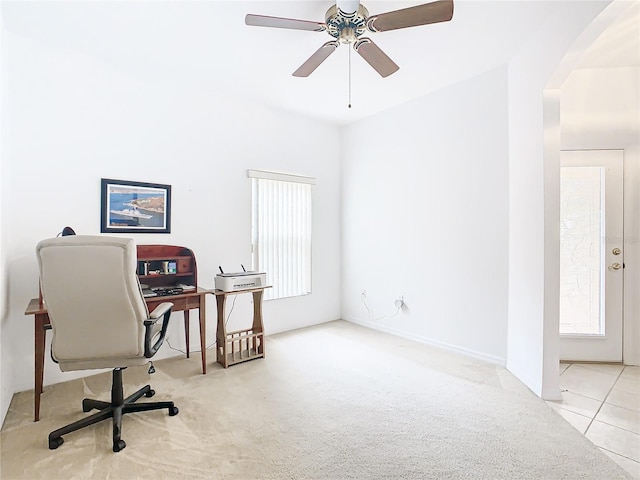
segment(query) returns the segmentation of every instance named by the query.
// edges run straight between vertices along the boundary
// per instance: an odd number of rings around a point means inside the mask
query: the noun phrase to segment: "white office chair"
[[[122,372],[125,367],[144,365],[157,352],[164,340],[173,303],[161,303],[150,315],[143,297],[136,272],[137,261],[135,244],[132,239],[98,236],[73,235],[43,240],[36,247],[42,293],[53,331],[52,356],[62,371],[108,368],[114,368],[110,402],[88,399],[81,401],[84,413],[96,408],[99,412],[51,432],[49,436],[49,449],[55,449],[62,445],[64,435],[109,418],[113,418],[113,451],[118,452],[127,446],[120,437],[123,414],[167,408],[171,417],[179,413],[173,402],[134,403],[143,396],[151,397],[156,393],[147,385],[128,397],[123,397]]]

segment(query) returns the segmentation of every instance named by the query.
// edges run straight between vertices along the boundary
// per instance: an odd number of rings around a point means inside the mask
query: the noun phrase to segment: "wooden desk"
[[[202,363],[202,373],[206,375],[206,319],[205,296],[214,291],[197,287],[197,289],[179,294],[147,298],[145,300],[151,312],[159,303],[170,302],[174,304],[172,311],[183,311],[186,340],[186,354],[189,358],[189,322],[191,309],[199,309],[200,342]],[[40,399],[43,388],[43,382],[45,351],[46,330],[52,329],[45,305],[41,305],[38,298],[33,298],[29,303],[25,311],[25,315],[34,315],[34,333],[35,367],[34,382],[35,386],[34,403],[34,421],[39,421]]]
[[[225,368],[235,364],[265,356],[264,343],[264,333],[262,313],[262,300],[264,288],[271,288],[271,286],[227,292],[220,290],[211,291],[216,296],[217,308],[217,324],[216,343],[217,361]],[[239,295],[245,293],[252,293],[254,309],[252,327],[247,329],[229,332],[226,331],[225,308],[227,297],[231,295]]]

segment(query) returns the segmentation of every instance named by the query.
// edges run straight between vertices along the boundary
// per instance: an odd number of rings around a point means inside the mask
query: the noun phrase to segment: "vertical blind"
[[[304,295],[311,292],[311,250],[312,186],[315,182],[314,178],[251,170],[247,173],[252,181],[252,229],[253,269],[266,272],[267,283],[274,288],[265,290],[265,299],[273,299]]]

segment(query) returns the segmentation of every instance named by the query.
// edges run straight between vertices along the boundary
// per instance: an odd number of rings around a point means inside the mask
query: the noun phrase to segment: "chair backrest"
[[[101,236],[77,235],[52,238],[39,242],[36,249],[40,272],[41,289],[53,330],[52,354],[62,370],[73,370],[122,367],[145,363],[144,352],[144,320],[148,319],[148,312],[136,273],[137,260],[135,243],[132,239]]]

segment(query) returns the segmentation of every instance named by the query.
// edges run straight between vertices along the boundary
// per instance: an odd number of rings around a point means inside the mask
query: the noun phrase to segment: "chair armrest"
[[[165,314],[167,310],[171,310],[174,304],[169,302],[165,302],[160,304],[150,313],[150,319],[158,319]]]
[[[173,304],[169,302],[163,302],[154,309],[150,314],[150,319],[144,321],[145,331],[145,350],[144,354],[146,358],[151,358],[158,351],[164,340],[168,326]],[[159,337],[152,346],[151,343],[158,330],[157,324],[162,317],[161,329]]]

